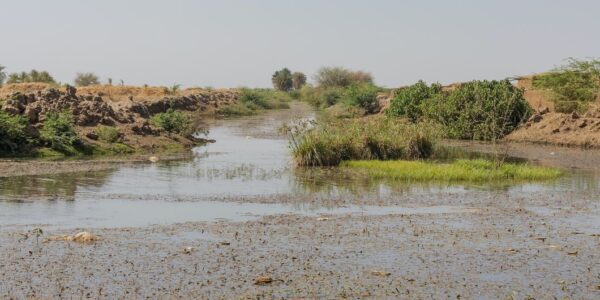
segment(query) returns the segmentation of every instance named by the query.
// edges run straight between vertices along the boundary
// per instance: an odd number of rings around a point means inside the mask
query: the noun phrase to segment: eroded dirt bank
[[[216,108],[236,103],[239,92],[234,89],[209,90],[199,89],[191,89],[170,92],[164,89],[152,87],[95,86],[78,89],[68,86],[61,88],[53,88],[43,84],[13,84],[0,88],[0,110],[13,115],[21,115],[27,118],[28,124],[27,133],[34,138],[39,137],[39,131],[49,113],[61,112],[67,110],[72,112],[78,136],[87,144],[107,147],[98,139],[97,126],[113,126],[119,129],[121,142],[139,152],[154,152],[163,150],[170,145],[193,146],[196,141],[190,134],[169,133],[153,125],[149,120],[153,116],[171,109],[192,112],[199,114],[214,114]]]

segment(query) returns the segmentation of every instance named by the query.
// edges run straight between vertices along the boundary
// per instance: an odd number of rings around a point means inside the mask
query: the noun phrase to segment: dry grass
[[[1,87],[0,88],[0,98],[2,98],[16,92],[27,93],[34,93],[38,91],[41,91],[48,88],[53,87],[53,85],[46,83],[18,83],[16,84],[7,84]]]

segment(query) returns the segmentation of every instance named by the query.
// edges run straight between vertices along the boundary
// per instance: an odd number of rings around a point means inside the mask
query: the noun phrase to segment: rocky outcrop
[[[49,113],[67,110],[72,112],[77,126],[86,127],[101,125],[119,126],[130,130],[133,134],[146,135],[155,135],[159,133],[148,123],[148,119],[153,115],[164,112],[170,109],[190,111],[202,111],[210,107],[216,107],[234,103],[239,95],[236,91],[226,90],[209,91],[205,90],[188,90],[185,95],[163,97],[159,99],[138,101],[130,97],[129,102],[124,105],[117,106],[105,99],[105,95],[101,93],[79,95],[76,88],[68,86],[62,90],[50,88],[30,93],[15,92],[9,95],[2,105],[0,109],[11,114],[27,116],[32,127],[39,127],[44,121]]]

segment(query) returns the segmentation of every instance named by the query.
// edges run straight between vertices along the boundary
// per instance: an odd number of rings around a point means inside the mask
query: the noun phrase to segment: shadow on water
[[[272,111],[261,115],[234,119],[208,119],[202,121],[202,126],[209,129],[209,135],[216,143],[193,149],[193,155],[188,159],[150,164],[130,165],[108,171],[64,174],[47,176],[28,176],[0,178],[0,225],[26,226],[33,224],[46,224],[50,226],[89,226],[94,227],[137,226],[178,222],[211,220],[222,218],[245,220],[258,215],[281,213],[391,212],[395,209],[401,211],[407,197],[457,194],[466,199],[479,196],[473,192],[507,195],[525,195],[529,193],[545,193],[549,195],[562,191],[598,192],[598,173],[577,171],[555,181],[534,183],[498,182],[481,184],[418,183],[378,180],[333,168],[302,169],[293,166],[286,136],[278,132],[283,123],[303,118],[314,118],[314,112],[304,104],[295,103],[290,110]],[[476,158],[486,155],[447,146],[436,159],[449,160],[456,158]],[[445,205],[443,196],[439,196],[439,205]],[[523,162],[523,160],[510,157],[506,160]]]

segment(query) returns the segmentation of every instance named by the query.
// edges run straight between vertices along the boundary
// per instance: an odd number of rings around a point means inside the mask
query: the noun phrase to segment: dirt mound
[[[551,112],[547,109],[538,110],[526,123],[509,135],[504,139],[509,141],[541,143],[568,146],[576,146],[594,148],[600,147],[600,105],[593,105],[588,112],[580,116],[576,113],[567,114],[563,113],[555,113]]]
[[[80,136],[89,140],[98,140],[95,131],[97,125],[106,125],[118,127],[128,144],[138,147],[153,147],[158,144],[163,144],[167,143],[160,130],[150,125],[149,118],[156,114],[165,112],[169,109],[203,112],[224,105],[235,103],[239,94],[236,90],[217,90],[213,91],[197,89],[183,91],[179,96],[166,96],[155,88],[117,87],[101,86],[78,89],[68,86],[58,89],[41,84],[22,84],[18,85],[10,85],[2,91],[15,91],[3,97],[4,101],[0,105],[0,110],[16,115],[22,115],[27,117],[29,121],[29,132],[36,137],[49,113],[67,110],[72,111],[77,129]],[[177,138],[170,135],[167,137],[177,140],[180,145],[191,145],[193,141],[188,137]],[[116,103],[108,98],[109,92],[129,100]],[[136,100],[136,97],[143,97],[147,100]],[[131,91],[131,95],[126,94]]]

